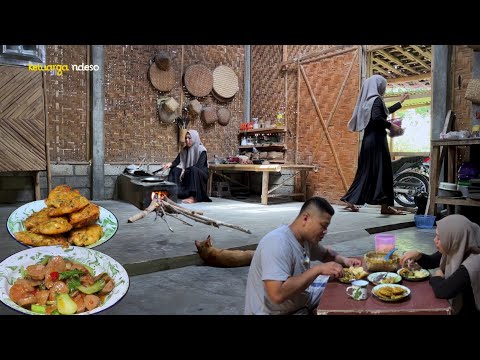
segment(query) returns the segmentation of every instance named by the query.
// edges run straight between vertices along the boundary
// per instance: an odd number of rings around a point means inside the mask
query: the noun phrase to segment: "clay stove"
[[[145,182],[141,180],[148,177],[146,176],[137,176],[124,173],[117,177],[117,199],[129,202],[137,207],[141,210],[143,210],[149,206],[152,201],[152,194],[156,192],[166,192],[168,197],[173,201],[177,202],[177,185],[174,183],[166,181],[152,182]]]

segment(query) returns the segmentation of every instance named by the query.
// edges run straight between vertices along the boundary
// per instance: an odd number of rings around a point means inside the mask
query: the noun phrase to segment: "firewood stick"
[[[165,197],[161,200],[168,202],[171,205],[177,208],[180,208],[186,211],[188,211],[192,213],[192,214],[196,214],[203,215],[203,212],[199,211],[187,210],[189,209],[184,208],[173,201],[167,197]]]
[[[232,228],[251,234],[250,230],[244,228],[240,226],[231,224],[216,220],[203,216],[196,214],[191,214],[188,210],[181,208],[175,209],[176,211],[196,221],[198,221],[208,225],[212,225],[216,227],[223,226],[229,227]],[[168,206],[173,206],[169,204],[168,204]]]
[[[166,216],[165,212],[163,208],[164,207],[160,205],[159,207],[161,210],[163,214],[161,217],[162,217],[162,218],[166,223],[168,227],[171,232],[174,232],[172,228],[170,226],[166,218]]]
[[[180,221],[186,225],[190,226],[194,226],[193,225],[183,220],[178,217],[178,214],[173,214],[166,212],[166,215],[171,216],[176,219]]]
[[[157,200],[155,198],[151,203],[146,209],[139,213],[133,216],[128,219],[128,223],[132,223],[143,218],[150,213],[155,210],[157,204]]]

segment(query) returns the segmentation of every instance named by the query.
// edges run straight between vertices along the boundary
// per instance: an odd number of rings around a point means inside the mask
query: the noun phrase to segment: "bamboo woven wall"
[[[146,156],[145,163],[156,163],[173,160],[178,152],[177,129],[176,124],[162,124],[158,119],[156,102],[158,95],[172,95],[179,103],[182,90],[180,74],[181,60],[181,45],[107,45],[105,51],[105,163],[126,162],[138,162]],[[47,93],[49,117],[50,157],[53,162],[68,162],[87,161],[87,91],[86,72],[69,71],[60,76],[47,74]],[[210,95],[199,100],[203,105],[226,106],[231,112],[231,118],[227,127],[216,124],[205,126],[199,118],[190,123],[189,127],[198,130],[201,138],[209,152],[209,157],[216,155],[222,157],[235,154],[238,146],[238,130],[244,116],[244,78],[245,58],[244,45],[224,45],[190,45],[184,47],[184,68],[192,64],[203,64],[213,71],[217,65],[227,65],[234,70],[239,80],[239,91],[229,103],[220,103]],[[147,77],[148,67],[155,54],[160,50],[167,51],[173,58],[172,64],[176,72],[176,84],[170,93],[160,93],[151,84]],[[77,64],[86,63],[87,48],[83,45],[53,45],[47,47],[47,64]],[[184,101],[192,97],[185,92]]]
[[[285,106],[287,122],[287,132],[286,143],[288,148],[286,158],[287,163],[295,163],[297,102],[297,67],[290,65],[286,73],[281,71],[280,65],[283,55],[282,45],[260,46],[252,46],[252,98],[251,103],[252,117],[258,117],[262,120],[274,119],[277,112]],[[331,150],[317,116],[310,96],[304,82],[301,77],[300,98],[299,145],[298,163],[320,165],[318,173],[310,172],[307,184],[308,196],[319,195],[334,203],[339,203],[339,199],[345,192],[336,167]],[[358,94],[358,62],[353,68],[341,100],[329,128],[348,186],[352,181],[356,170],[358,154],[358,135],[348,131],[346,125],[352,114]],[[327,120],[349,67],[354,51],[304,65],[311,85],[314,91],[325,121]],[[331,48],[338,45],[287,45],[287,59],[291,60]],[[285,104],[285,75],[287,83],[287,100]]]
[[[87,49],[86,45],[49,45],[46,49],[46,64],[61,64],[69,66],[70,71],[64,73],[60,76],[46,72],[48,115],[48,133],[50,145],[50,161],[55,162],[61,161],[68,162],[87,161],[87,104],[86,77],[89,72],[72,71],[71,64],[79,65],[86,62]]]
[[[8,66],[0,66],[0,172],[15,171],[37,171],[46,169],[45,140],[45,116],[42,80],[42,73],[30,71],[26,67]]]

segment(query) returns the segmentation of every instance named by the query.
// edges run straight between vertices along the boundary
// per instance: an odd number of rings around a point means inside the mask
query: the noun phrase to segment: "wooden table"
[[[346,294],[346,288],[351,285],[341,283],[335,280],[328,283],[317,308],[317,315],[449,315],[453,312],[447,299],[439,299],[435,297],[428,280],[418,282],[404,281],[400,284],[408,287],[411,291],[410,296],[399,302],[385,302],[380,300],[372,295],[373,284],[368,284],[368,299],[361,301],[355,300]]]
[[[306,201],[306,183],[308,171],[313,170],[315,166],[311,165],[300,165],[278,164],[259,165],[251,164],[209,164],[208,196],[211,196],[212,190],[212,182],[213,174],[218,174],[230,181],[237,183],[239,182],[234,181],[220,172],[224,171],[255,172],[262,172],[262,184],[261,203],[267,206],[269,197],[274,197],[279,196],[276,194],[270,194],[284,184],[286,181],[300,174],[301,192],[291,194],[288,196],[303,196],[303,201]],[[269,188],[269,172],[280,172],[283,170],[295,170],[294,174],[283,181],[279,184],[270,189]],[[246,185],[242,184],[240,185],[244,186]]]

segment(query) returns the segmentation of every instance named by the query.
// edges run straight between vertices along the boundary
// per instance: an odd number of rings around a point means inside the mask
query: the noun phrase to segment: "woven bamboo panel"
[[[70,68],[70,72],[64,72],[62,76],[52,75],[46,72],[48,115],[48,126],[50,149],[50,158],[51,162],[62,161],[87,161],[87,113],[88,109],[87,102],[87,84],[86,77],[89,72],[71,71],[71,64],[86,64],[86,45],[48,45],[46,51],[46,64],[67,64]],[[112,79],[106,77],[106,83]],[[120,67],[120,63],[115,65]]]
[[[40,72],[28,71],[28,67],[0,66],[0,162],[0,172],[9,171],[34,171],[46,169],[45,143],[45,123],[44,102],[42,86],[42,76]]]
[[[238,78],[234,71],[229,67],[224,65],[220,65],[214,69],[213,74],[213,89],[217,95],[221,98],[229,99],[235,95],[238,91],[239,87],[238,82]]]

